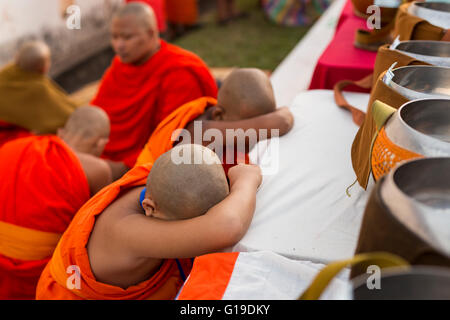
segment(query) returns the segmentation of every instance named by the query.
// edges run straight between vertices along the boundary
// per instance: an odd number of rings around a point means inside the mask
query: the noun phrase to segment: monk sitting
[[[20,127],[0,120],[0,147],[2,146],[6,143],[12,140],[29,136],[32,134],[27,130]]]
[[[112,165],[116,177],[120,176],[135,164],[137,157],[157,125],[168,115],[177,108],[186,103],[200,97],[217,95],[217,86],[206,65],[201,59],[194,54],[160,40],[158,30],[152,9],[147,4],[132,2],[122,7],[115,15],[112,21],[112,45],[117,55],[102,79],[97,96],[93,99],[92,104],[103,108],[109,115],[111,122],[111,132],[110,141],[106,147],[103,157],[110,160],[122,162],[120,166]]]
[[[37,299],[174,299],[189,272],[192,264],[191,258],[220,250],[233,245],[242,238],[249,226],[255,209],[256,191],[261,182],[261,173],[258,167],[250,165],[238,165],[229,171],[230,189],[218,157],[210,149],[197,145],[181,145],[160,156],[155,163],[133,168],[123,177],[97,194],[79,211],[58,245],[52,258],[42,274],[37,289]]]
[[[180,137],[183,143],[199,143],[207,146],[212,143],[207,139],[202,139],[207,131],[213,129],[219,131],[223,141],[219,144],[225,147],[221,150],[213,150],[219,155],[226,171],[237,162],[238,158],[248,161],[246,153],[253,147],[243,134],[250,129],[258,130],[265,129],[268,133],[267,138],[270,138],[271,130],[278,129],[280,135],[285,135],[293,126],[293,116],[287,108],[276,109],[275,99],[270,81],[265,73],[257,69],[236,69],[226,78],[218,94],[218,100],[211,97],[204,97],[185,104],[164,119],[154,132],[138,158],[137,165],[153,162],[162,154],[178,143]],[[227,159],[227,153],[228,149],[233,149],[234,158]],[[186,135],[176,132],[186,128],[188,137],[193,137],[193,139],[186,139]],[[235,137],[227,139],[227,133],[231,130],[236,133]],[[195,126],[201,127],[202,131],[196,133]],[[260,137],[258,133],[253,143],[257,142]]]
[[[102,109],[91,107],[81,107],[74,111],[63,129],[59,130],[58,135],[34,136],[19,139],[6,143],[0,150],[0,299],[34,299],[36,287],[40,274],[49,260],[59,239],[80,207],[93,195],[112,181],[110,168],[106,162],[96,157],[101,154],[109,135],[109,120]]]
[[[55,134],[57,129],[63,126],[77,106],[75,102],[71,101],[63,90],[47,76],[50,66],[50,51],[46,44],[36,41],[24,43],[17,54],[14,63],[7,66],[0,71],[0,140],[7,140],[1,135],[10,135],[14,137],[15,132],[25,130],[37,134]]]

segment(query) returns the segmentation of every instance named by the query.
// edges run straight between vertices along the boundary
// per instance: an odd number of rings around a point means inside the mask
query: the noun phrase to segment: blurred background
[[[163,9],[156,7],[162,28],[162,37],[168,41],[198,54],[211,67],[214,74],[219,79],[223,77],[234,67],[255,67],[265,70],[270,74],[302,38],[313,23],[328,6],[331,0],[234,0],[235,9],[240,14],[233,18],[221,20],[216,0],[197,0],[193,20],[186,24],[173,23],[174,11],[182,0],[141,0],[148,3],[162,3]],[[109,45],[109,26],[112,12],[127,0],[1,0],[0,8],[0,65],[4,65],[12,59],[17,48],[26,40],[35,39],[44,40],[52,49],[52,67],[50,75],[70,94],[100,79],[114,55]],[[81,18],[81,29],[68,29],[66,23],[69,16],[66,9],[73,4],[80,8]]]

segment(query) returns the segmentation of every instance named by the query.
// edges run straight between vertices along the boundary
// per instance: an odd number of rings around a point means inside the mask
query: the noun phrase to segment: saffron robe
[[[37,282],[41,273],[52,254],[61,235],[68,226],[73,217],[78,210],[90,197],[89,185],[83,169],[77,157],[69,147],[59,138],[55,136],[31,136],[6,143],[0,150],[0,209],[0,299],[34,299]]]
[[[0,120],[0,147],[4,145],[6,142],[31,135],[32,134],[28,131],[15,125],[9,124]]]
[[[146,300],[150,299],[161,300],[174,299],[183,282],[175,260],[171,259],[165,260],[158,271],[149,279],[126,289],[98,282],[95,278],[90,267],[89,259],[86,247],[95,223],[96,218],[123,192],[128,189],[144,185],[151,168],[151,164],[134,168],[127,173],[124,177],[105,188],[88,201],[79,211],[62,237],[50,261],[44,270],[39,281],[36,293],[37,300],[108,300]],[[70,276],[67,272],[68,266],[78,266],[80,270],[80,287],[71,289],[67,285]],[[185,273],[193,266],[190,259],[179,260]]]
[[[174,143],[180,134],[177,130],[183,129],[191,122],[204,113],[207,108],[217,105],[217,100],[210,97],[204,97],[185,104],[173,112],[161,122],[152,135],[139,156],[136,165],[140,165],[148,163],[154,163],[158,157],[173,148]],[[224,146],[223,154],[218,156],[222,156],[222,163],[226,174],[229,169],[238,163],[238,159],[243,162],[248,163],[250,162],[247,154],[238,153],[235,149],[234,156],[234,161],[231,163],[227,163],[226,158],[226,149]],[[193,144],[195,137],[191,137]]]
[[[133,167],[139,154],[158,124],[174,110],[185,103],[204,96],[217,97],[217,86],[206,65],[198,56],[161,40],[161,47],[159,51],[141,66],[136,66],[122,63],[117,56],[111,66],[106,72],[102,80],[97,96],[93,99],[92,104],[100,107],[106,111],[111,121],[111,130],[110,139],[103,154],[104,158],[123,162],[129,167]]]
[[[198,7],[197,0],[185,0],[181,1],[177,0],[166,0],[167,20],[172,23],[176,24],[189,25],[193,25],[197,23],[198,17]]]

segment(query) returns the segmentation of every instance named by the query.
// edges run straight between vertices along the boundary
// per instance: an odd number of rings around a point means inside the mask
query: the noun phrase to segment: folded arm
[[[167,221],[136,215],[131,215],[116,224],[115,234],[120,235],[124,238],[123,244],[137,257],[148,257],[165,259],[170,258],[188,258],[218,251],[235,244],[243,237],[250,225],[255,208],[256,198],[256,191],[261,181],[259,168],[255,166],[240,165],[230,170],[232,184],[229,196],[212,208],[204,215],[188,220]]]
[[[288,133],[292,129],[294,121],[291,113],[288,108],[282,107],[273,112],[256,117],[237,121],[215,121],[209,120],[203,122],[203,132],[209,129],[218,129],[222,134],[224,146],[234,146],[239,145],[238,141],[242,142],[244,138],[247,153],[255,144],[261,140],[272,138],[274,133],[282,136]],[[255,139],[250,139],[249,129],[256,131]],[[227,130],[230,130],[234,132],[234,138],[227,138]],[[203,141],[203,146],[208,146],[212,141]],[[267,134],[262,134],[264,129]]]

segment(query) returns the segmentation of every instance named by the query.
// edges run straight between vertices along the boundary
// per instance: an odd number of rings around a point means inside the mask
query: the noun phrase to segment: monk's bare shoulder
[[[106,161],[103,160],[88,154],[81,153],[77,153],[77,155],[83,168],[90,187],[91,195],[94,195],[104,187],[112,183],[113,180],[111,168]]]
[[[135,232],[133,226],[140,225],[144,225],[147,220],[149,220],[139,208],[139,196],[143,186],[126,190],[121,194],[97,217],[87,245],[87,250],[92,272],[97,281],[108,284],[121,287],[125,289],[131,285],[135,285],[148,278],[148,274],[157,270],[157,266],[162,262],[158,259],[147,259],[144,261],[131,250],[130,240]]]

